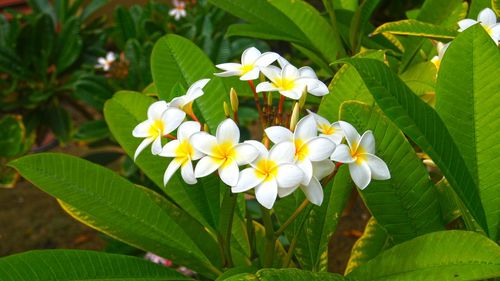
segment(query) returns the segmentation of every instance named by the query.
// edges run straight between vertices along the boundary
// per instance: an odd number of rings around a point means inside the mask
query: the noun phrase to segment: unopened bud
[[[230,99],[231,107],[234,113],[238,111],[239,103],[237,94],[234,88],[231,88],[230,93]]]
[[[226,118],[230,118],[230,114],[231,116],[230,111],[228,105],[226,101],[223,102],[223,107],[225,115]]]
[[[307,96],[307,87],[306,87],[302,95],[299,100],[299,105],[300,109],[303,109],[306,102]]]
[[[209,132],[209,128],[207,123],[204,123],[203,127],[203,131],[205,132]]]
[[[293,132],[298,122],[299,118],[300,107],[298,102],[296,102],[294,106],[290,120],[290,130]]]
[[[272,94],[270,91],[267,95],[267,104],[270,106],[272,106],[273,102],[272,98]]]

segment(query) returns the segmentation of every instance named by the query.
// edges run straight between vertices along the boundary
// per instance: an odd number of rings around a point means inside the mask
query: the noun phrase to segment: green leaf
[[[438,0],[426,0],[423,4],[417,17],[417,20],[433,24],[440,25],[445,22],[447,22],[448,17],[452,16],[454,11],[458,8],[462,7],[462,0],[450,0],[446,1]],[[456,21],[445,26],[452,27],[456,26]]]
[[[411,19],[393,22],[389,22],[382,25],[375,29],[372,33],[374,35],[384,33],[389,33],[395,35],[402,35],[415,36],[429,38],[437,40],[448,40],[452,39],[456,36],[458,32],[454,29],[443,27],[436,25]]]
[[[353,101],[347,101],[341,107],[341,119],[350,123],[361,132],[372,130],[376,143],[376,155],[387,163],[392,179],[381,181],[373,180],[367,188],[359,191],[367,207],[380,225],[385,228],[396,244],[426,233],[444,229],[441,218],[437,193],[422,162],[416,155],[411,145],[394,123],[384,116],[377,108]]]
[[[61,200],[65,209],[79,220],[103,232],[112,237],[147,251],[151,251],[185,265],[207,276],[214,276],[218,271],[210,261],[217,262],[217,247],[215,242],[204,228],[174,205],[155,193],[144,188],[137,187],[108,169],[79,158],[62,154],[46,153],[26,156],[15,160],[10,163],[22,176],[44,191]],[[207,247],[213,251],[201,251]]]
[[[56,62],[56,67],[57,73],[61,73],[73,64],[80,56],[82,50],[83,44],[82,38],[80,36],[80,22],[78,18],[73,17],[66,21],[62,27],[62,31],[58,37],[56,44],[55,52]]]
[[[435,88],[436,76],[437,71],[435,65],[431,62],[422,62],[414,65],[410,67],[404,72],[400,76],[401,80],[403,80],[410,89],[417,95],[422,98],[426,95],[434,95]]]
[[[77,131],[74,136],[75,140],[84,141],[94,141],[103,139],[109,136],[109,130],[104,120],[97,120],[93,121],[89,121],[81,125]]]
[[[114,12],[114,18],[116,26],[117,38],[117,42],[120,46],[124,47],[125,43],[130,39],[136,38],[136,27],[133,19],[131,15],[128,10],[127,10],[122,6],[118,6]]]
[[[355,243],[351,251],[351,253],[345,272],[346,275],[356,268],[366,263],[375,257],[391,245],[390,237],[388,235],[385,229],[372,217],[368,222],[366,226],[363,234]]]
[[[48,124],[53,132],[60,142],[65,143],[69,142],[71,138],[72,121],[70,116],[68,112],[63,108],[59,105],[54,105],[45,112],[47,116]]]
[[[128,280],[132,281],[171,280],[192,280],[173,269],[155,264],[140,258],[128,256],[80,250],[36,250],[0,258],[0,274],[3,281],[37,281],[56,280],[60,281],[85,280]]]
[[[477,188],[457,147],[445,125],[436,112],[428,105],[422,101],[383,63],[377,60],[362,58],[355,58],[348,61],[358,72],[382,111],[413,141],[425,152],[426,152],[439,167],[454,189],[457,194],[470,211],[473,216],[483,228],[487,229],[486,219]]]
[[[194,101],[211,131],[215,131],[218,125],[225,117],[222,105],[224,101],[228,101],[229,89],[226,89],[220,78],[212,76],[216,71],[209,58],[194,43],[187,39],[176,35],[168,35],[158,40],[154,47],[151,59],[151,63],[153,79],[158,91],[158,96],[162,99],[168,101],[173,97],[170,96],[172,88],[176,83],[180,83],[187,88],[193,83],[204,78],[211,78],[211,80],[204,89],[205,94]]]
[[[312,272],[304,270],[296,269],[260,269],[256,274],[247,273],[236,275],[223,280],[228,281],[242,281],[246,280],[271,281],[336,281],[340,281],[345,279],[341,275],[337,274],[323,272],[317,273]]]
[[[4,115],[0,120],[0,135],[2,136],[0,139],[0,157],[10,157],[15,156],[19,153],[22,152],[25,135],[25,128],[22,121],[21,116],[9,115]]]
[[[491,8],[492,1],[490,0],[472,0],[468,15],[468,18],[472,19],[476,19],[480,11],[481,11],[486,8]]]
[[[500,0],[491,0],[491,4],[492,8],[495,12],[498,17],[500,14]]]
[[[500,101],[497,97],[500,92],[500,81],[497,76],[496,70],[500,64],[500,53],[496,45],[480,25],[476,25],[461,33],[453,42],[448,49],[442,62],[437,81],[436,92],[437,96],[436,109],[446,125],[464,159],[470,173],[478,186],[488,225],[489,234],[492,239],[497,239],[500,222],[500,181],[500,172],[498,168],[500,160],[497,156],[500,149],[500,122],[497,118],[500,114]]]
[[[113,89],[109,86],[106,78],[101,76],[89,75],[83,75],[74,83],[74,95],[79,99],[98,110],[102,111],[105,101],[112,97]]]
[[[424,280],[475,280],[492,278],[500,276],[500,247],[494,242],[482,235],[472,232],[452,230],[432,233],[421,236],[387,250],[366,264],[355,269],[345,277],[349,280],[411,280],[415,281]]]

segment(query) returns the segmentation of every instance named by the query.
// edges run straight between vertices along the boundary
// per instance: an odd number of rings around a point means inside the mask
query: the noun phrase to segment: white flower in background
[[[167,168],[164,175],[164,185],[166,185],[172,176],[180,167],[181,169],[181,174],[184,181],[189,184],[195,184],[197,181],[194,172],[192,161],[197,160],[204,156],[203,154],[195,149],[190,142],[190,137],[195,133],[200,132],[201,127],[199,122],[191,121],[187,121],[180,125],[177,132],[177,139],[169,142],[164,146],[162,152],[158,155],[162,156],[175,158],[170,163]]]
[[[306,90],[311,94],[317,96],[322,96],[328,94],[329,91],[325,84],[319,80],[313,70],[309,67],[303,67],[299,69],[289,63],[284,64],[287,61],[282,58],[278,60],[282,66],[282,69],[272,65],[261,68],[261,72],[272,82],[263,82],[258,84],[256,88],[256,92],[271,91],[277,91],[281,94],[291,99],[298,100],[303,95]]]
[[[141,138],[145,138],[140,144],[135,152],[134,159],[135,160],[145,147],[152,143],[152,154],[155,155],[159,154],[162,150],[161,138],[175,130],[180,125],[184,119],[186,114],[182,111],[176,108],[169,108],[165,101],[158,101],[150,105],[147,113],[148,119],[142,122],[135,127],[132,133],[134,137]]]
[[[291,143],[294,147],[294,162],[304,173],[304,177],[301,182],[304,186],[308,185],[313,175],[312,161],[321,161],[326,159],[331,155],[335,148],[335,143],[328,138],[324,137],[318,137],[316,123],[313,116],[309,115],[300,120],[297,124],[295,131],[293,133],[287,128],[280,126],[273,126],[264,130],[269,139],[275,144],[283,142]]]
[[[390,172],[385,162],[378,157],[374,155],[375,151],[375,140],[371,131],[367,131],[361,136],[351,124],[343,121],[339,121],[346,138],[348,145],[342,144],[337,147],[331,156],[331,160],[342,163],[348,164],[351,177],[356,185],[361,189],[366,188],[370,182],[372,178],[378,180],[385,180],[390,179]]]
[[[500,25],[497,21],[495,12],[492,9],[486,8],[480,12],[478,16],[477,21],[472,19],[464,19],[458,22],[459,27],[459,31],[461,32],[479,22],[482,26],[485,29],[497,45],[500,40]]]
[[[172,261],[161,257],[151,252],[147,252],[144,257],[144,259],[148,260],[154,263],[168,267],[172,266]]]
[[[320,132],[320,136],[326,137],[332,140],[337,145],[341,143],[344,136],[341,128],[339,122],[330,123],[327,119],[313,112],[308,110],[308,113],[313,116],[316,122],[318,131]]]
[[[266,52],[261,54],[259,50],[254,47],[250,47],[243,52],[241,58],[241,64],[237,63],[225,63],[216,65],[216,67],[225,71],[220,73],[215,73],[216,76],[226,77],[233,76],[239,76],[241,80],[254,80],[258,78],[260,72],[260,68],[269,66],[281,56],[273,52]]]
[[[239,168],[238,166],[247,164],[254,160],[259,154],[258,150],[252,145],[244,143],[239,143],[240,137],[240,132],[235,122],[231,119],[227,119],[220,123],[217,129],[215,137],[205,132],[194,133],[191,137],[190,142],[196,149],[206,155],[197,163],[195,170],[195,175],[197,178],[206,176],[217,170],[222,181],[229,186],[234,186],[238,182]]]
[[[252,162],[250,167],[241,171],[237,184],[233,185],[231,189],[233,193],[240,193],[255,188],[255,195],[258,202],[267,209],[271,209],[275,203],[278,193],[278,188],[283,188],[292,189],[298,186],[303,178],[303,173],[300,168],[293,164],[294,156],[294,147],[292,143],[288,142],[279,143],[273,146],[269,152],[262,143],[255,141],[247,141],[246,144],[250,144],[256,147],[260,153],[257,159]]]
[[[172,3],[174,7],[174,8],[169,11],[169,15],[174,17],[174,19],[178,21],[179,20],[184,17],[186,17],[185,3],[183,1],[173,0]]]
[[[95,68],[101,68],[105,71],[109,71],[111,68],[112,63],[116,60],[116,57],[114,53],[112,52],[108,52],[106,56],[107,57],[99,57],[98,60],[98,64],[95,65]]]
[[[438,69],[440,68],[440,64],[443,57],[448,47],[451,42],[444,44],[440,42],[438,42],[437,45],[437,49],[438,55],[433,57],[431,60],[431,61],[436,67]]]
[[[187,91],[185,95],[173,98],[167,106],[172,107],[178,108],[182,110],[191,115],[193,114],[192,107],[194,100],[198,98],[204,94],[203,89],[208,83],[211,79],[201,79],[192,84]]]

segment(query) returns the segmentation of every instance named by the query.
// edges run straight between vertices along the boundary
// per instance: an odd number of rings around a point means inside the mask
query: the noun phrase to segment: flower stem
[[[259,97],[254,84],[252,80],[249,80],[247,81],[253,93],[254,99],[259,116],[260,117],[263,128],[264,128],[265,124],[265,121],[262,109],[260,103]],[[265,103],[265,100],[264,101]]]
[[[165,135],[163,136],[165,137],[172,140],[175,140],[178,139],[174,136],[170,134]]]
[[[282,123],[283,119],[283,108],[284,102],[286,98],[283,94],[282,96],[281,94],[279,103],[278,108],[278,119],[280,124]]]
[[[298,216],[307,206],[309,203],[309,202],[306,198],[292,214],[280,227],[275,233],[275,238],[279,237],[284,231]]]
[[[270,212],[271,211],[261,206],[262,214],[262,219],[264,224],[265,230],[265,236],[266,240],[264,256],[263,267],[266,268],[272,267],[273,263],[275,244],[275,238],[273,226]]]

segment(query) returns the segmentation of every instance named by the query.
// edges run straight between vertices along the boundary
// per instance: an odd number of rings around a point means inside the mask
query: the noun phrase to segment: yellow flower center
[[[434,57],[431,61],[436,67],[436,69],[439,69],[440,67],[441,60],[440,58],[436,56],[437,57]]]
[[[331,135],[335,133],[336,131],[336,129],[334,127],[327,124],[321,124],[320,123],[319,128],[321,132],[322,133],[326,135]]]
[[[242,72],[241,76],[242,76],[251,71],[254,69],[254,65],[252,64],[248,65],[242,65],[240,68],[240,69]]]
[[[492,28],[491,28],[488,26],[482,23],[481,24],[481,25],[490,36],[491,36],[492,32],[493,32]]]
[[[303,144],[305,143],[300,139],[296,139],[295,142],[295,147],[296,151],[295,158],[298,160],[303,160],[308,156],[309,152],[308,146]]]
[[[255,173],[258,178],[264,179],[264,181],[267,181],[272,179],[277,176],[278,171],[278,167],[276,163],[274,161],[266,159],[261,159],[256,165]]]
[[[366,151],[356,142],[352,144],[351,155],[357,165],[359,165],[367,160],[366,155],[365,156]]]
[[[149,128],[148,132],[150,136],[156,138],[162,135],[165,125],[163,121],[161,120],[154,120],[154,121]]]
[[[295,87],[295,80],[288,79],[284,78],[285,79],[277,78],[274,83],[273,83],[275,87],[279,88],[286,91],[291,90]]]
[[[214,158],[215,161],[223,166],[225,166],[229,164],[235,159],[236,155],[236,151],[234,148],[234,144],[230,141],[226,141],[226,142],[219,144],[215,145],[212,149],[213,154]]]
[[[183,163],[187,161],[194,156],[194,149],[192,145],[190,144],[188,140],[183,140],[185,141],[182,141],[175,151],[176,158],[181,158],[181,163]]]

